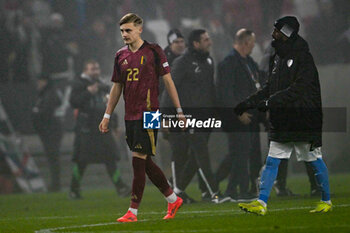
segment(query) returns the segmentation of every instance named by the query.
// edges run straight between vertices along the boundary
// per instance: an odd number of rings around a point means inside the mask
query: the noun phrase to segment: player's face
[[[197,44],[196,48],[204,52],[210,52],[210,48],[212,44],[211,38],[210,38],[208,33],[207,32],[203,33],[200,37],[200,41],[199,42],[195,42],[195,44]]]
[[[140,39],[141,39],[142,27],[139,25],[135,26],[135,24],[133,23],[127,23],[120,26],[121,35],[123,40],[126,45],[129,45],[134,43]]]
[[[275,27],[271,35],[273,36],[271,37],[275,40],[280,40],[285,41],[289,38],[287,37],[277,29]]]
[[[255,45],[255,36],[253,35],[250,39],[246,41],[246,54],[249,55],[251,54]]]
[[[170,45],[172,51],[174,54],[179,55],[183,53],[185,49],[185,40],[182,38],[178,38],[176,39],[172,42],[171,47]]]
[[[92,78],[96,78],[100,77],[101,72],[100,67],[98,63],[90,63],[86,65],[85,71],[84,73],[90,77]]]

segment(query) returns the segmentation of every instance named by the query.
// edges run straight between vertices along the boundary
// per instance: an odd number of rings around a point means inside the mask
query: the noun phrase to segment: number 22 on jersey
[[[128,74],[127,75],[127,81],[137,81],[139,80],[138,76],[139,72],[139,68],[132,68],[134,69],[128,68],[130,69],[127,69]]]

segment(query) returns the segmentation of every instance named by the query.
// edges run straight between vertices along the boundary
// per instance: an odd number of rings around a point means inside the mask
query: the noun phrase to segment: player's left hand
[[[99,126],[99,129],[101,133],[106,133],[110,130],[108,128],[109,123],[109,119],[105,118],[103,118]]]

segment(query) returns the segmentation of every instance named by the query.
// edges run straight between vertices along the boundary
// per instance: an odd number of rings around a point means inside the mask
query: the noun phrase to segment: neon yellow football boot
[[[329,204],[323,201],[321,201],[317,203],[316,208],[310,211],[310,213],[324,213],[332,211],[332,203]]]
[[[258,215],[265,215],[267,211],[267,207],[265,207],[257,200],[254,201],[249,203],[239,203],[238,206],[243,210],[247,212],[254,213]]]

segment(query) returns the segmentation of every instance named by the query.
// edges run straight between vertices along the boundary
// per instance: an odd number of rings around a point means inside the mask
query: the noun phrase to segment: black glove
[[[253,108],[252,107],[249,101],[244,101],[240,103],[234,108],[234,110],[235,114],[239,116],[241,115],[249,109]]]
[[[267,112],[265,111],[269,110],[269,100],[265,100],[263,101],[262,101],[258,104],[257,109],[262,112]]]

